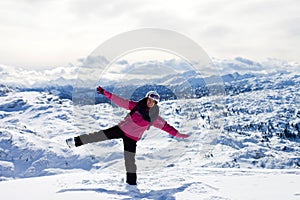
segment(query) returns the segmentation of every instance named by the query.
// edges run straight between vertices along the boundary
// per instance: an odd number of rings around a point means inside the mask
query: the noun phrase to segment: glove
[[[178,138],[187,138],[191,135],[185,134],[177,133],[175,137]]]
[[[104,89],[100,86],[97,87],[97,92],[98,94],[102,94],[103,96],[104,92]]]

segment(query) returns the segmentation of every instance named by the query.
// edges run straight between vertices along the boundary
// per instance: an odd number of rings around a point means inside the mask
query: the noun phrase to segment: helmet
[[[160,99],[160,95],[155,91],[149,91],[146,95],[145,97],[149,98],[154,100],[158,103]]]

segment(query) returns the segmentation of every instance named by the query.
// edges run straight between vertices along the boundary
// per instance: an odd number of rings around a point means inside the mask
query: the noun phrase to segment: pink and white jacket
[[[118,124],[119,128],[124,132],[126,136],[136,141],[139,141],[142,137],[143,133],[147,130],[150,124],[151,123],[143,119],[142,115],[137,111],[132,114],[132,115],[127,117]],[[113,102],[117,105],[121,107],[126,109],[131,110],[136,106],[138,102],[127,100],[120,97],[105,90],[104,91],[104,95]],[[182,136],[181,135],[174,127],[170,125],[163,119],[162,119],[159,115],[152,125],[155,127],[160,129],[168,133],[173,136],[178,137]]]

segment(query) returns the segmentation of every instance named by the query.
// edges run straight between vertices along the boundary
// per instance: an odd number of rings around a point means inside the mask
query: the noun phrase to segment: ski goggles
[[[158,102],[159,102],[160,98],[160,96],[156,94],[149,94],[148,97]]]

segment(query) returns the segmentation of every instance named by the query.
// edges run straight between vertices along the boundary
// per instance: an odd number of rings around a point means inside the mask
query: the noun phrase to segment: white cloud
[[[87,56],[103,42],[118,34],[135,29],[149,27],[165,28],[179,32],[194,40],[206,50],[211,57],[231,58],[241,56],[257,60],[262,60],[268,57],[277,57],[283,59],[299,61],[300,49],[300,33],[299,22],[300,4],[299,0],[275,1],[267,0],[259,1],[245,0],[241,1],[223,0],[201,1],[176,1],[168,0],[164,1],[150,0],[143,1],[133,0],[126,1],[118,0],[105,1],[93,0],[54,0],[50,1],[24,0],[0,1],[0,63],[11,65],[43,67],[48,66],[63,66],[70,62],[74,63],[79,58]]]

